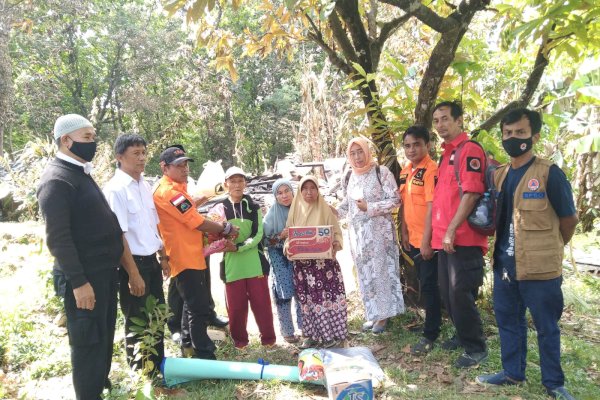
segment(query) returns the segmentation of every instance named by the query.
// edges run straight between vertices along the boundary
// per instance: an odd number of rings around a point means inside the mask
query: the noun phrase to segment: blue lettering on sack
[[[523,199],[544,199],[546,194],[545,192],[524,192],[523,195]]]

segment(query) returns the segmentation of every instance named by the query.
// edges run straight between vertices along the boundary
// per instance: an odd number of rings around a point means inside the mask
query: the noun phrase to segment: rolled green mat
[[[163,374],[165,384],[169,387],[182,383],[202,379],[235,379],[246,380],[275,379],[293,382],[299,382],[299,374],[297,366],[293,366],[271,365],[261,359],[256,363],[225,361],[208,360],[189,358],[164,358],[161,364],[161,370]]]

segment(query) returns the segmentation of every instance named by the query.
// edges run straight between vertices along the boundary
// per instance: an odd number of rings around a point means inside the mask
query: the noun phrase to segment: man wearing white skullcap
[[[71,356],[73,383],[77,399],[100,399],[103,389],[111,386],[108,378],[111,362],[116,319],[118,282],[117,267],[122,264],[131,278],[129,284],[131,293],[139,297],[145,293],[144,282],[139,273],[117,219],[107,203],[101,190],[91,176],[91,162],[96,152],[95,129],[88,119],[76,114],[69,114],[58,117],[54,129],[54,136],[58,149],[55,159],[48,163],[41,178],[37,193],[40,209],[46,222],[47,245],[55,260],[55,267],[66,279],[64,299]]]

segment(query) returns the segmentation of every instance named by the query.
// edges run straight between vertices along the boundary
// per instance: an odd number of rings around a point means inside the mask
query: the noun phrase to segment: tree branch
[[[377,36],[377,22],[378,4],[378,0],[370,0],[370,10],[366,14],[369,37],[371,40],[375,40]]]
[[[443,33],[456,28],[459,24],[457,20],[451,16],[449,17],[443,17],[438,14],[423,4],[418,0],[380,0],[384,3],[400,8],[408,14],[413,15],[422,22],[438,32]]]
[[[411,15],[409,14],[405,14],[402,16],[394,19],[385,23],[381,28],[379,37],[371,43],[371,55],[373,66],[373,70],[378,70],[378,65],[383,48],[385,43],[390,36],[402,25],[410,19]]]
[[[441,84],[448,68],[454,59],[456,51],[474,16],[477,12],[484,9],[488,5],[490,0],[463,0],[456,11],[449,18],[455,19],[458,23],[457,28],[443,33],[432,51],[420,85],[416,108],[415,109],[415,122],[430,128],[432,119],[431,110],[433,109],[439,90]]]
[[[539,47],[533,68],[528,78],[524,89],[519,99],[511,102],[495,113],[480,125],[478,128],[471,132],[472,137],[475,138],[482,129],[488,131],[494,126],[510,111],[517,108],[526,107],[530,102],[541,80],[545,69],[549,64],[549,52],[553,49],[547,50],[552,41],[554,40],[547,37],[543,40]]]
[[[386,23],[381,27],[380,34],[376,41],[378,45],[382,47],[386,40],[401,26],[409,20],[412,16],[412,14],[407,13]]]
[[[340,47],[344,56],[348,62],[348,64],[352,62],[359,62],[358,57],[352,45],[347,36],[346,32],[341,23],[335,11],[330,14],[328,18],[330,26],[332,30],[333,36],[336,42]],[[353,68],[350,69],[353,71]]]
[[[346,24],[346,28],[350,34],[360,65],[364,68],[367,73],[374,72],[373,65],[373,61],[371,57],[371,41],[368,36],[361,17],[358,6],[358,0],[338,0],[335,6],[335,10]]]
[[[351,74],[353,70],[348,63],[343,60],[334,49],[329,46],[325,41],[323,37],[322,33],[311,18],[307,14],[307,18],[312,27],[313,31],[307,34],[308,38],[314,42],[325,51],[331,63],[338,68],[347,75]]]
[[[347,75],[349,75],[353,72],[353,68],[339,56],[337,52],[328,45],[324,40],[322,34],[318,29],[312,20],[308,18],[311,24],[314,31],[307,34],[307,37],[315,43],[324,50],[328,57],[330,61],[334,66],[338,68]]]

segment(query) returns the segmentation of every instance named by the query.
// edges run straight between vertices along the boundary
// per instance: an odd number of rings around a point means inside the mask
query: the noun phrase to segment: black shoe
[[[480,384],[494,385],[498,386],[515,385],[521,385],[524,381],[515,380],[506,375],[504,371],[499,372],[494,374],[485,375],[481,375],[476,377],[476,382]]]
[[[564,386],[560,386],[560,387],[553,389],[546,388],[548,394],[552,397],[556,399],[563,400],[575,400],[575,399]]]
[[[477,366],[486,360],[488,355],[487,351],[482,352],[474,353],[463,353],[457,360],[454,365],[457,368],[467,368]]]
[[[454,335],[449,339],[443,342],[440,346],[442,349],[447,350],[455,350],[461,347],[462,347],[460,341],[456,335]]]
[[[419,342],[411,346],[410,350],[412,355],[425,355],[430,352],[433,348],[434,346],[434,342],[424,337],[422,337]]]
[[[214,327],[223,328],[227,326],[229,322],[229,320],[227,317],[223,317],[216,315],[209,321],[209,325]]]

